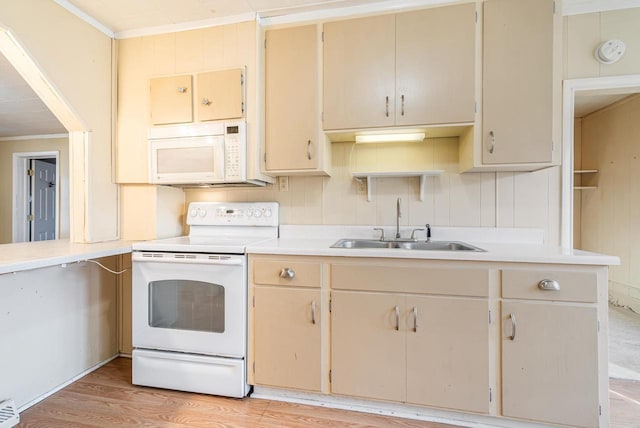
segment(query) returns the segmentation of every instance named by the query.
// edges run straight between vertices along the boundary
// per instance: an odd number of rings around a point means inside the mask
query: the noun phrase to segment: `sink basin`
[[[465,251],[480,252],[485,250],[463,242],[455,241],[386,241],[362,239],[341,239],[334,243],[331,248],[369,249],[400,249],[430,251]]]

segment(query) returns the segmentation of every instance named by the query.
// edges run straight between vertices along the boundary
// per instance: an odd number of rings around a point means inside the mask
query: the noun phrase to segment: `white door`
[[[56,220],[55,216],[56,208],[56,164],[48,162],[44,160],[33,159],[31,168],[34,172],[31,184],[31,212],[32,216],[31,227],[31,241],[51,240],[55,239]]]

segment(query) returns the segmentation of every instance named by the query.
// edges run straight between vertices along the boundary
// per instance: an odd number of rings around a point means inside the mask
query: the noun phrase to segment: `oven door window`
[[[149,282],[149,323],[150,327],[184,330],[223,333],[225,329],[225,290],[223,286],[207,282],[188,280],[161,280]]]

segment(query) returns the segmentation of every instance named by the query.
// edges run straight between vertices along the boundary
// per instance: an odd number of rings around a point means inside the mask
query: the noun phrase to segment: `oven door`
[[[133,343],[135,348],[171,351],[240,358],[244,357],[246,352],[246,296],[247,292],[246,255],[181,254],[169,253],[134,252],[132,257],[133,263],[133,293],[132,297]]]

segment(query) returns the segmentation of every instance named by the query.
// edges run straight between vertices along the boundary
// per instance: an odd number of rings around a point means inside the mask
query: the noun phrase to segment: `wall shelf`
[[[367,194],[367,200],[369,203],[372,199],[372,193],[371,178],[392,178],[415,177],[420,177],[419,201],[424,201],[424,193],[426,177],[440,175],[445,171],[441,170],[427,170],[425,171],[406,171],[372,172],[353,172],[352,174],[355,180],[362,182],[366,178]]]

